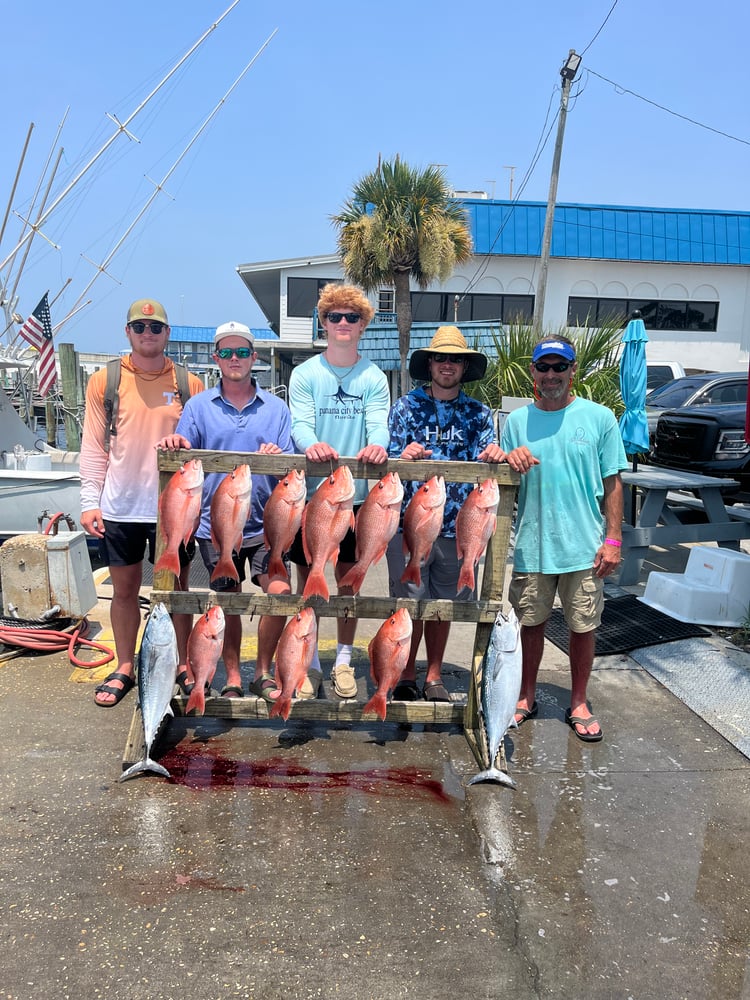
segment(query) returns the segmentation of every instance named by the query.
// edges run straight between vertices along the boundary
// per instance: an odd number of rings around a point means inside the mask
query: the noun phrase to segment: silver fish
[[[516,789],[516,784],[507,773],[495,767],[495,758],[506,731],[511,725],[515,726],[514,719],[522,682],[522,659],[520,635],[520,626],[512,608],[506,619],[500,612],[496,618],[482,663],[481,702],[480,712],[485,728],[489,749],[490,767],[469,779],[468,784],[494,781]]]
[[[170,703],[174,688],[178,662],[177,640],[170,615],[163,603],[157,603],[151,612],[143,635],[137,662],[137,676],[139,700],[143,723],[146,751],[143,759],[130,767],[118,778],[123,781],[141,772],[152,771],[169,778],[169,772],[150,757],[151,747],[163,718],[173,714]]]

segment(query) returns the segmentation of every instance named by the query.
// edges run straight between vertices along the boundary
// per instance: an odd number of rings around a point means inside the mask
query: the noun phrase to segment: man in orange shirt
[[[174,365],[165,355],[170,329],[165,308],[154,299],[139,299],[129,307],[125,332],[132,350],[121,362],[116,433],[111,434],[109,451],[105,446],[108,417],[104,405],[107,377],[106,367],[96,372],[88,382],[81,452],[81,524],[86,532],[100,539],[103,557],[109,566],[113,590],[111,616],[118,666],[95,690],[95,703],[102,707],[115,706],[134,685],[134,655],[141,618],[139,599],[146,546],[153,563],[158,499],[158,468],[153,444],[173,431],[183,410]],[[186,652],[191,623],[190,615],[174,615],[179,657],[178,676],[187,683]],[[189,557],[182,550],[179,589],[188,589]],[[195,376],[189,375],[191,395],[203,390],[203,383]]]

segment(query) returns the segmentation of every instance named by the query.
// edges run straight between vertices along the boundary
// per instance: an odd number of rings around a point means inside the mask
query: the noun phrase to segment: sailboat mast
[[[113,118],[117,123],[117,129],[71,181],[49,207],[36,223],[36,229],[44,224],[60,203],[96,163],[123,131],[127,133],[128,126],[143,109],[196,50],[241,0],[234,0],[224,12],[204,33],[167,74],[151,92],[122,123]],[[29,229],[11,252],[0,264],[0,273],[9,262],[13,260],[16,254],[33,235],[34,229]]]

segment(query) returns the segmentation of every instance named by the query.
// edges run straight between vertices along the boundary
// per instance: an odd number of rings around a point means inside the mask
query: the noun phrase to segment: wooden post
[[[66,450],[71,451],[80,451],[80,434],[78,424],[73,415],[78,412],[78,356],[72,344],[62,343],[57,346],[60,364],[62,393],[65,417],[64,421],[66,440]]]

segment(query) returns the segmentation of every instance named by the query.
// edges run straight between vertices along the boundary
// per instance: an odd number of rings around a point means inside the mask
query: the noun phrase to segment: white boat
[[[0,540],[22,532],[43,530],[56,513],[66,514],[78,528],[80,516],[80,486],[79,453],[50,448],[20,418],[5,392],[0,388]]]

